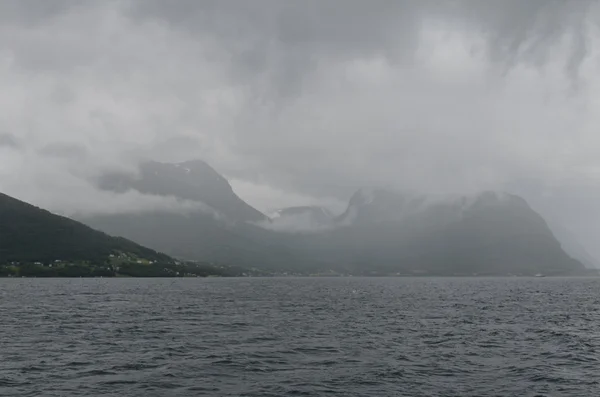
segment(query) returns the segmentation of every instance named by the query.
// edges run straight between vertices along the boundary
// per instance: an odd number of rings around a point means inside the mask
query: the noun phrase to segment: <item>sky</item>
[[[121,211],[179,205],[172,200],[138,195],[118,196],[95,189],[94,178],[113,170],[134,170],[139,162],[150,159],[164,161],[205,160],[230,180],[237,194],[262,211],[306,203],[342,208],[352,192],[363,186],[380,186],[426,193],[470,193],[486,189],[507,190],[520,194],[546,216],[564,224],[595,256],[600,256],[596,242],[600,237],[600,72],[600,6],[596,1],[520,0],[489,1],[315,0],[180,0],[174,3],[160,0],[3,0],[0,9],[0,191],[60,213]]]

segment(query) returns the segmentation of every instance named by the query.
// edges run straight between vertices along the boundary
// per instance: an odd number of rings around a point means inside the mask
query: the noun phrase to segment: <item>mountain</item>
[[[105,263],[111,255],[122,253],[147,260],[169,263],[173,261],[170,257],[122,238],[113,237],[70,219],[56,215],[0,193],[0,265],[12,262],[34,262],[51,263],[55,261]]]
[[[560,243],[564,251],[570,256],[583,263],[588,269],[600,269],[600,262],[589,253],[574,237],[569,230],[568,230],[557,221],[550,219],[548,223],[554,235]]]
[[[250,267],[277,267],[282,258],[290,259],[286,248],[274,246],[275,240],[269,231],[256,225],[261,224],[267,225],[271,223],[269,218],[246,203],[236,195],[228,181],[203,161],[196,160],[179,163],[168,163],[150,162],[142,164],[138,175],[118,174],[108,174],[99,179],[98,186],[102,189],[118,193],[133,190],[146,194],[175,197],[182,200],[188,200],[205,204],[205,209],[194,212],[178,213],[163,211],[113,215],[81,216],[77,218],[82,222],[112,235],[123,236],[145,246],[151,247],[181,259],[233,264]]]
[[[405,194],[385,189],[363,189],[359,190],[351,197],[346,211],[335,220],[337,224],[344,225],[361,225],[379,223],[397,222],[402,220],[407,214],[416,213],[420,206],[426,202],[426,197]]]
[[[360,190],[351,198],[347,211],[335,220],[341,226],[330,232],[327,239],[321,238],[321,255],[337,256],[335,260],[353,264],[355,268],[369,267],[374,271],[388,273],[396,271],[407,274],[517,275],[550,274],[570,274],[584,272],[584,265],[566,254],[542,217],[530,208],[526,201],[515,195],[487,192],[467,197],[434,199],[423,196],[413,196],[385,190]]]
[[[173,196],[206,204],[214,210],[182,214],[162,212],[99,216],[82,219],[85,223],[111,234],[122,236],[179,258],[226,263],[269,270],[301,273],[331,271],[341,273],[372,275],[396,274],[431,275],[533,275],[539,273],[553,275],[580,274],[585,271],[583,264],[566,253],[542,217],[518,196],[494,192],[485,192],[472,196],[441,198],[399,192],[383,189],[361,189],[350,198],[346,211],[336,217],[322,208],[311,206],[286,208],[278,211],[269,218],[247,204],[236,195],[227,181],[203,161],[195,161],[175,164],[149,163],[142,165],[138,176],[109,175],[101,179],[100,187],[118,192],[134,189],[143,193]]]
[[[600,213],[600,208],[595,205],[590,206],[594,201],[595,194],[589,189],[592,185],[584,185],[578,186],[572,185],[550,186],[539,181],[528,179],[521,179],[506,185],[508,189],[528,199],[533,208],[542,215],[561,244],[564,250],[571,256],[579,260],[590,269],[600,269],[600,252],[594,244],[595,229],[599,229],[588,222],[591,219],[596,219]],[[588,227],[582,227],[587,221]],[[576,228],[580,231],[574,234]],[[561,207],[561,211],[556,210]]]
[[[141,164],[139,175],[131,175],[119,173],[108,174],[100,178],[98,184],[101,189],[116,192],[123,192],[130,189],[136,190],[142,193],[164,196],[173,196],[183,200],[189,200],[204,203],[231,221],[240,222],[257,222],[269,220],[266,216],[246,203],[236,195],[228,181],[205,162],[198,160],[179,163],[170,163],[148,162]]]

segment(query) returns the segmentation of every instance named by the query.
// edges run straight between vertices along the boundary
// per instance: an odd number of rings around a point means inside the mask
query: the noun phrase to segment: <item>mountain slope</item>
[[[512,195],[487,192],[475,196],[433,201],[424,197],[414,197],[381,190],[368,192],[360,191],[351,199],[347,211],[336,220],[342,226],[330,233],[327,239],[321,238],[321,249],[327,251],[327,246],[334,247],[328,254],[345,252],[344,260],[358,267],[367,265],[387,271],[449,275],[454,274],[479,274],[502,275],[512,274],[531,275],[538,273],[551,274],[569,274],[583,271],[583,265],[566,254],[542,218],[528,206],[524,199]]]
[[[574,237],[571,233],[556,220],[549,220],[548,224],[553,233],[560,243],[564,251],[570,256],[580,261],[589,269],[600,269],[600,262],[589,253]]]
[[[0,264],[12,262],[33,262],[37,261],[45,263],[52,262],[56,260],[69,261],[88,261],[94,263],[104,263],[111,254],[125,253],[149,260],[165,262],[173,262],[170,257],[121,238],[111,237],[73,220],[56,215],[0,193]]]
[[[232,222],[252,222],[267,221],[267,217],[246,203],[236,195],[228,181],[207,164],[199,159],[175,164],[154,162],[143,163],[140,167],[140,172],[138,176],[123,174],[114,174],[106,175],[100,179],[99,184],[100,188],[116,192],[123,192],[130,189],[136,190],[144,194],[150,194],[164,196],[173,196],[183,200],[201,202],[209,206]]]

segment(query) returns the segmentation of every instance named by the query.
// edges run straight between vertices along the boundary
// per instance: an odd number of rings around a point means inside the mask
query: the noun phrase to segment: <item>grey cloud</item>
[[[218,215],[213,209],[202,203],[176,199],[175,197],[167,197],[142,194],[134,191],[128,191],[120,194],[99,190],[94,183],[93,179],[89,177],[88,162],[76,162],[68,161],[70,157],[41,157],[34,153],[23,156],[13,156],[7,168],[0,168],[0,191],[5,192],[17,198],[41,207],[66,216],[74,216],[104,214],[139,213],[154,211],[160,211],[180,213],[184,214],[195,211],[201,211],[218,217]]]
[[[32,26],[38,24],[42,24],[50,18],[60,15],[71,8],[76,6],[81,3],[74,0],[28,0],[26,1],[4,1],[0,3],[0,20],[4,24],[8,24]]]
[[[11,134],[7,133],[0,133],[0,147],[17,148],[19,147],[19,144],[15,136]]]
[[[196,159],[202,157],[199,149],[203,143],[200,140],[192,136],[173,134],[173,136],[169,138],[155,142],[148,149],[144,160],[152,160],[177,163],[192,159]]]
[[[487,55],[505,72],[519,62],[527,61],[538,66],[552,57],[552,45],[561,40],[565,33],[572,35],[567,70],[576,75],[587,49],[586,22],[598,21],[598,7],[594,0],[569,1],[565,0],[510,0],[499,2],[485,2],[469,0],[445,1],[380,0],[376,1],[346,0],[325,2],[314,0],[299,2],[268,0],[242,4],[237,1],[202,1],[188,0],[168,4],[159,0],[140,0],[134,3],[130,10],[132,17],[151,18],[167,23],[170,27],[195,34],[207,34],[217,38],[231,53],[235,60],[233,64],[237,76],[253,78],[266,72],[277,93],[288,92],[291,84],[298,91],[307,75],[316,69],[322,58],[347,59],[362,57],[384,56],[394,64],[411,62],[418,48],[419,32],[423,21],[435,19],[444,21],[461,29],[471,29],[487,42]]]
[[[272,222],[263,222],[257,223],[258,226],[269,230],[280,232],[298,234],[308,234],[332,230],[336,227],[333,224],[329,225],[324,225],[316,222],[307,215],[297,215],[295,216],[291,216],[284,219],[276,219]]]
[[[599,8],[595,1],[466,1],[385,1],[333,0],[283,1],[183,0],[171,3],[157,0],[86,1],[0,1],[0,131],[9,131],[20,150],[4,150],[0,160],[0,189],[55,210],[66,210],[75,205],[94,211],[99,207],[127,208],[121,198],[95,195],[88,182],[106,170],[134,170],[138,162],[149,158],[171,162],[200,157],[235,181],[234,187],[262,210],[292,203],[344,202],[358,187],[378,185],[429,192],[453,192],[513,186],[514,179],[526,177],[539,183],[538,192],[551,185],[576,192],[591,212],[593,192],[600,191],[596,106],[600,91],[597,67],[600,39],[597,25]],[[578,214],[572,226],[582,234],[600,236],[600,230]],[[570,213],[567,195],[544,208],[563,206]],[[87,192],[76,204],[73,200],[79,190]],[[580,178],[576,185],[564,182],[575,177]],[[16,147],[6,139],[2,147]]]
[[[39,150],[39,154],[43,156],[54,157],[66,159],[70,159],[77,160],[84,159],[89,153],[87,148],[81,145],[74,144],[68,143],[52,143],[43,147]]]

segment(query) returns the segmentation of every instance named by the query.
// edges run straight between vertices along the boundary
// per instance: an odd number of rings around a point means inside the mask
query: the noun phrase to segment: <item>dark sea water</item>
[[[310,278],[304,279],[0,279],[0,396],[356,396],[600,396],[600,279],[503,279]]]

